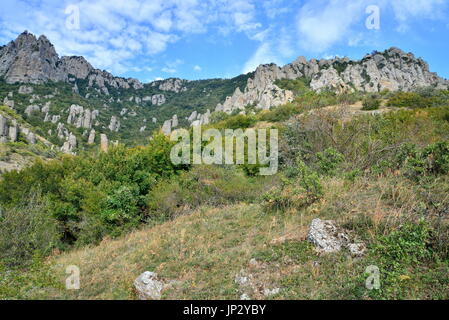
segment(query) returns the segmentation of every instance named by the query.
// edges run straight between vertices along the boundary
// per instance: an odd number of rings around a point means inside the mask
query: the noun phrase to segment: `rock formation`
[[[29,32],[25,31],[15,40],[0,49],[0,76],[4,77],[7,83],[42,83],[49,81],[75,82],[77,79],[88,80],[89,87],[97,86],[104,94],[109,94],[108,87],[127,89],[131,88],[138,89],[142,89],[143,85],[136,79],[127,79],[115,77],[108,72],[95,69],[82,57],[59,57],[50,41],[43,35],[37,38]]]
[[[117,118],[116,116],[112,116],[110,121],[109,128],[112,132],[118,132],[120,128],[120,122]]]
[[[105,134],[101,134],[100,137],[100,147],[101,151],[106,152],[108,151],[108,144],[109,144],[107,135]]]
[[[347,58],[337,58],[329,60],[324,59],[319,61],[315,59],[307,61],[304,57],[300,57],[292,63],[282,67],[272,64],[259,66],[252,78],[248,79],[247,84],[243,92],[238,87],[232,96],[228,97],[224,103],[217,106],[216,111],[222,111],[230,113],[236,110],[242,110],[248,105],[254,105],[258,108],[264,109],[286,103],[293,98],[292,93],[281,89],[274,84],[275,80],[286,79],[295,79],[302,78],[310,80],[310,87],[317,92],[328,89],[338,92],[349,92],[355,90],[369,92],[379,92],[383,90],[398,91],[396,90],[409,91],[421,87],[433,87],[444,89],[449,86],[449,81],[441,78],[435,73],[430,72],[428,64],[424,60],[415,57],[412,53],[406,53],[397,48],[391,48],[383,52],[375,52],[365,56],[361,61],[352,61]]]
[[[187,89],[184,85],[186,81],[187,80],[183,80],[176,78],[170,78],[170,79],[159,81],[152,84],[155,85],[159,84],[159,90],[165,91],[169,91],[177,93],[187,91]]]
[[[91,129],[93,125],[94,122],[99,114],[98,110],[91,111],[90,109],[84,109],[84,107],[77,105],[71,105],[69,109],[69,115],[67,120],[67,124],[73,125],[78,128],[82,128]]]
[[[160,106],[166,103],[166,99],[165,95],[162,94],[152,95],[151,101],[153,105]]]
[[[89,134],[88,140],[88,144],[91,145],[95,143],[95,141],[96,131],[93,129],[92,129]]]
[[[74,154],[74,151],[77,146],[77,140],[76,136],[71,133],[70,133],[66,140],[61,148],[61,151],[65,153],[72,154]]]
[[[331,221],[325,221],[318,219],[314,219],[311,224],[307,239],[314,244],[319,252],[330,253],[337,252],[345,248],[347,248],[353,256],[362,256],[365,252],[366,249],[364,243],[354,243],[350,238],[347,232],[336,226],[335,222]]]

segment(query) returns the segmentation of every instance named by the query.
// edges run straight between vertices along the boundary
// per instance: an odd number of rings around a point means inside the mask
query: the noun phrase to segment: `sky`
[[[0,45],[15,39],[24,29],[38,36],[44,33],[54,45],[60,55],[82,55],[96,68],[107,70],[117,76],[133,77],[145,82],[174,77],[192,80],[214,78],[229,78],[255,70],[259,64],[272,63],[284,65],[293,61],[299,56],[318,59],[338,56],[358,59],[375,50],[382,51],[394,46],[429,61],[430,69],[449,79],[449,0],[232,0],[45,0],[1,0],[0,11]]]

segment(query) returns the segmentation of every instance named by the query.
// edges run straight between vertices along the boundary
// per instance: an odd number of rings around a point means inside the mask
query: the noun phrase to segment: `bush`
[[[316,164],[320,173],[324,175],[335,175],[338,167],[345,159],[343,155],[333,148],[329,148],[322,152],[317,153],[316,158],[317,156],[317,162]]]
[[[418,223],[409,222],[405,224],[398,229],[385,236],[380,236],[372,248],[371,258],[373,259],[373,264],[379,267],[381,278],[381,288],[378,290],[374,290],[369,294],[374,298],[403,298],[407,290],[409,290],[408,286],[404,286],[402,279],[411,279],[408,275],[411,269],[417,267],[421,264],[428,265],[432,257],[432,253],[429,249],[430,237],[430,230],[426,222],[422,221]]]
[[[291,118],[293,115],[298,114],[301,112],[301,107],[300,109],[298,105],[292,104],[288,104],[273,108],[272,109],[272,110],[264,112],[261,113],[258,118],[260,121],[277,122],[285,121]]]
[[[366,110],[367,111],[372,110],[376,110],[380,108],[381,102],[380,100],[372,96],[368,96],[370,97],[366,97],[363,101],[363,106],[362,110]]]
[[[193,170],[160,182],[156,186],[146,197],[149,219],[153,219],[165,221],[190,212],[203,205],[218,206],[241,202],[255,202],[265,190],[265,184],[269,182],[274,177],[260,177],[248,178],[241,171],[234,168],[223,168],[215,166],[206,166],[202,165],[194,168]]]
[[[0,218],[0,259],[6,266],[15,267],[20,266],[20,267],[28,265],[36,255],[47,255],[54,248],[59,245],[60,233],[57,222],[50,214],[47,201],[42,199],[39,195],[35,195],[29,198],[29,202],[26,206],[13,208],[5,210]]]

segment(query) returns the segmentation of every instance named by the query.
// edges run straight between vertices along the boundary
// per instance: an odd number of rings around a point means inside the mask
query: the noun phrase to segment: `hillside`
[[[158,179],[149,189],[141,189],[146,183],[137,183],[144,197],[142,204],[130,192],[137,181],[143,181],[137,168],[142,150],[111,149],[109,153],[101,155],[97,167],[95,158],[66,159],[60,168],[58,163],[26,169],[18,175],[6,175],[1,187],[15,192],[0,192],[0,201],[8,207],[21,204],[20,198],[30,190],[27,184],[15,185],[19,181],[35,181],[37,172],[66,172],[62,177],[42,181],[43,200],[35,199],[29,208],[46,208],[58,216],[66,231],[57,250],[46,243],[54,227],[51,216],[45,216],[44,229],[34,229],[36,244],[50,254],[44,261],[36,259],[16,273],[13,268],[0,283],[0,296],[12,298],[78,299],[139,299],[132,282],[144,271],[156,272],[163,284],[161,299],[447,299],[449,248],[448,200],[449,146],[449,109],[447,92],[434,93],[430,100],[423,94],[391,95],[383,100],[380,110],[361,110],[361,103],[335,105],[335,97],[324,93],[314,97],[316,108],[304,109],[311,102],[299,95],[295,103],[257,114],[253,126],[278,126],[283,132],[280,146],[282,169],[278,175],[267,177],[252,177],[244,167],[201,166],[190,168],[165,168],[179,172]],[[355,244],[363,244],[362,252],[349,246],[331,253],[318,249],[311,240],[311,228],[316,219],[330,221]],[[81,274],[81,290],[70,291],[64,290],[65,268],[72,265],[79,267]],[[380,269],[380,289],[370,291],[365,285],[369,265]],[[245,123],[241,114],[214,123],[218,129],[237,121]],[[19,252],[5,250],[4,258],[17,260]],[[426,108],[413,108],[414,103],[435,104]],[[113,192],[118,181],[122,187],[121,195]],[[9,222],[14,224],[14,209],[9,209]],[[56,205],[48,206],[44,199],[48,195]],[[13,240],[21,244],[22,238],[16,236]],[[408,104],[409,108],[399,107],[401,102]],[[106,202],[91,201],[104,197]],[[0,245],[5,249],[10,240]],[[103,182],[93,182],[100,176]],[[51,191],[56,187],[63,193]],[[66,213],[60,217],[62,207]]]
[[[447,89],[448,81],[431,72],[427,63],[422,59],[396,48],[370,54],[357,61],[346,58],[324,59],[307,61],[303,56],[282,68],[273,64],[259,66],[255,72],[229,79],[214,79],[195,81],[169,79],[143,84],[137,80],[115,77],[110,73],[96,69],[82,57],[59,57],[50,41],[43,35],[38,38],[26,31],[0,49],[0,98],[4,105],[14,110],[28,122],[38,134],[66,153],[75,153],[97,149],[100,144],[113,144],[117,142],[132,146],[145,144],[156,130],[162,129],[165,135],[178,128],[209,124],[213,116],[218,117],[223,112],[228,114],[251,113],[253,109],[266,110],[294,101],[295,95],[291,90],[279,87],[277,81],[302,81],[315,92],[330,91],[339,93],[397,91],[411,91],[424,87]]]
[[[26,32],[0,49],[0,97],[3,103],[0,112],[0,299],[427,299],[448,299],[449,272],[449,82],[431,71],[425,60],[395,48],[369,54],[357,62],[344,58],[315,60],[301,57],[286,66],[260,65],[255,72],[229,79],[189,81],[175,78],[143,84],[134,79],[124,79],[94,68],[83,57],[59,57],[49,40]],[[270,176],[259,176],[266,154],[258,153],[253,164],[249,160],[251,138],[231,147],[242,150],[244,163],[201,165],[172,161],[174,143],[168,134],[186,127],[189,152],[195,153],[193,131],[211,129],[221,135],[212,142],[222,142],[228,129],[273,129],[278,135],[278,147],[270,143],[268,152],[277,151],[278,172]],[[80,269],[80,289],[66,290],[67,271]],[[207,149],[207,141],[201,141],[199,153]]]

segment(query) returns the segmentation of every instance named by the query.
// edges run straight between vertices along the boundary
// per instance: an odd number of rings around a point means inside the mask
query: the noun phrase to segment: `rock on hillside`
[[[7,83],[43,83],[50,80],[52,81],[73,82],[77,79],[88,80],[89,86],[97,85],[103,93],[109,94],[107,86],[126,89],[131,88],[138,89],[142,89],[143,85],[136,79],[127,79],[115,77],[108,72],[95,69],[82,57],[59,57],[50,41],[43,35],[37,38],[29,32],[25,31],[15,40],[0,49],[0,76],[4,77]]]
[[[382,52],[376,52],[366,55],[361,61],[353,61],[348,58],[337,58],[329,60],[320,60],[312,59],[308,61],[304,57],[300,57],[292,63],[282,67],[272,64],[259,66],[253,78],[248,79],[247,85],[243,93],[238,87],[232,96],[227,98],[225,102],[217,106],[216,111],[222,111],[230,113],[236,110],[242,110],[248,105],[254,105],[258,108],[265,109],[292,101],[293,96],[291,92],[282,90],[274,84],[275,80],[304,78],[310,80],[310,87],[317,92],[328,89],[340,92],[348,92],[356,90],[367,92],[379,92],[383,90],[395,91],[399,90],[408,91],[421,87],[447,88],[449,81],[439,77],[436,73],[430,72],[428,64],[420,58],[416,58],[412,53],[406,53],[399,49],[394,47]]]

